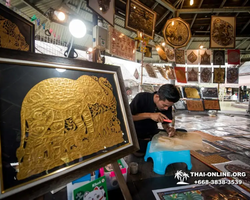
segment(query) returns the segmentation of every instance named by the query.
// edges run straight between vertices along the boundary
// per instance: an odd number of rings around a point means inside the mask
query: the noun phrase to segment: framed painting
[[[187,109],[187,110],[192,111],[204,111],[204,107],[202,99],[196,100],[187,99],[186,101]]]
[[[203,88],[201,88],[202,97],[205,98],[218,98],[218,91],[216,87],[212,88],[207,88],[209,87],[205,88],[207,87]]]
[[[205,110],[220,110],[220,105],[219,100],[205,99],[204,100],[204,106]]]
[[[214,68],[214,70],[213,83],[225,83],[225,68]]]
[[[226,48],[233,49],[235,48],[236,28],[236,20],[235,16],[228,17],[220,16],[211,16],[211,22],[210,41],[210,48],[217,48],[215,49],[222,48]]]
[[[88,7],[105,20],[111,25],[114,26],[114,22],[115,6],[115,0],[107,0],[103,1],[97,0],[88,0]]]
[[[183,88],[184,98],[194,98],[198,99],[202,98],[200,96],[200,91],[199,87],[193,86],[184,86]]]
[[[133,31],[138,31],[142,32],[151,39],[153,39],[154,35],[155,24],[156,20],[156,13],[148,8],[146,7],[138,1],[132,0],[128,0],[127,2],[126,13],[125,28],[127,28]]]
[[[84,61],[42,55],[5,49],[0,52],[0,69],[1,81],[0,99],[1,113],[0,117],[1,149],[1,189],[0,198],[33,199],[47,192],[60,187],[92,171],[115,161],[129,154],[138,149],[138,143],[128,103],[120,67]]]
[[[17,50],[30,52],[34,52],[35,46],[34,44],[35,42],[34,36],[35,32],[34,28],[34,24],[27,20],[8,8],[1,4],[0,5],[0,25],[1,23],[0,30],[0,48],[4,48]],[[5,26],[3,25],[6,24]]]

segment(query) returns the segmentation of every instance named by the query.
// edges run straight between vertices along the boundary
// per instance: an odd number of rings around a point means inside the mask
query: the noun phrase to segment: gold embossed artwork
[[[163,50],[163,49],[160,45],[156,45],[156,49],[159,56],[161,60],[168,62],[167,56],[165,50]]]
[[[214,76],[213,83],[225,83],[225,68],[214,68]]]
[[[199,59],[198,52],[200,51],[196,50],[187,50],[187,64],[196,64],[194,65],[199,64]]]
[[[220,107],[219,100],[208,100],[204,99],[204,106],[205,110],[220,110]]]
[[[166,78],[164,79],[169,80],[167,77],[167,75],[165,71],[162,67],[157,66],[158,71],[159,71],[163,78]]]
[[[169,62],[174,62],[175,60],[175,54],[174,49],[166,48],[165,47],[166,51],[165,49],[167,57]]]
[[[236,24],[236,19],[233,15],[233,17],[211,16],[211,22],[210,41],[210,48],[232,48],[232,50],[235,46],[235,40],[236,32],[235,28]]]
[[[212,81],[212,68],[200,68],[200,82],[203,83],[211,83]]]
[[[187,98],[200,98],[199,89],[196,87],[190,87],[186,86],[185,88],[184,86],[184,97]]]
[[[19,171],[17,174],[17,179],[20,180],[27,178],[33,175],[41,173],[83,157],[83,156],[90,155],[103,149],[120,143],[124,141],[116,109],[117,103],[113,94],[113,90],[111,85],[107,79],[102,77],[98,78],[94,76],[83,75],[76,80],[65,78],[50,78],[42,81],[35,85],[26,95],[22,102],[21,115],[21,139],[20,146],[16,152],[19,164]]]
[[[152,65],[147,63],[144,65],[147,72],[150,77],[157,78],[157,75]]]
[[[188,81],[194,82],[198,82],[198,67],[194,67],[190,68],[191,67],[187,68],[188,76]]]
[[[187,45],[191,38],[191,33],[189,24],[185,22],[185,21],[178,17],[179,18],[174,18],[167,20],[167,21],[164,27],[163,32],[164,38],[166,43],[172,47],[175,48],[179,48],[183,47]]]
[[[181,83],[187,83],[185,69],[185,67],[176,67],[174,68],[177,81]]]
[[[175,58],[176,64],[185,64],[185,51],[183,50],[175,50]]]
[[[211,50],[200,50],[200,64],[203,65],[211,65]]]
[[[204,108],[202,99],[198,100],[190,100],[188,99],[186,100],[187,110],[192,111],[204,111]]]
[[[166,72],[169,79],[174,80],[176,79],[175,73],[173,67],[170,67],[165,65]]]

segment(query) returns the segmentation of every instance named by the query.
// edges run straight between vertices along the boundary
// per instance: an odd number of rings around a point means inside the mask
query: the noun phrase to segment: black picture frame
[[[26,51],[27,47],[18,48],[17,46],[14,48],[11,46],[10,45],[16,42],[19,44],[22,42],[20,42],[21,40],[20,39],[17,41],[14,41],[15,38],[13,36],[10,40],[7,45],[9,45],[6,47],[0,47],[0,48],[4,48],[18,50],[22,51],[35,52],[35,25],[29,21],[24,18],[5,6],[1,4],[0,5],[0,18],[1,16],[4,18],[0,19],[1,20],[8,20],[15,24],[20,32],[19,38],[20,37],[21,39],[23,35],[25,41],[28,46],[29,44],[29,49],[27,50]],[[1,42],[1,37],[0,39],[0,44]],[[1,29],[0,27],[0,31],[2,31]]]
[[[0,157],[2,166],[1,171],[1,188],[0,199],[17,199],[21,200],[28,199],[33,199],[62,186],[110,163],[114,162],[123,157],[139,149],[137,138],[132,117],[127,99],[125,85],[124,85],[120,67],[85,61],[57,57],[26,52],[4,49],[0,54],[0,73],[1,77],[0,112],[1,153]],[[121,131],[122,137],[123,141],[114,145],[105,148],[105,141],[102,140],[103,149],[90,154],[91,155],[85,155],[69,162],[66,160],[64,164],[33,175],[24,179],[18,180],[14,180],[17,174],[11,163],[19,163],[19,172],[22,159],[18,160],[17,151],[21,143],[21,137],[23,137],[21,126],[22,122],[21,109],[27,94],[36,86],[46,80],[51,80],[57,77],[60,78],[76,80],[83,75],[90,77],[94,76],[93,79],[97,80],[103,77],[110,83],[113,89],[113,94],[116,101],[116,114],[117,118],[120,122]],[[57,100],[56,105],[63,105],[63,100]],[[60,73],[55,69],[66,69],[66,72]],[[105,138],[109,138],[110,130]],[[73,112],[73,107],[69,112]],[[46,118],[42,116],[42,121]],[[65,91],[70,89],[66,87]],[[44,129],[50,131],[53,129]],[[33,135],[29,131],[28,134]],[[55,138],[59,139],[59,136]]]
[[[205,98],[218,98],[218,89],[215,87],[212,88],[206,87],[202,88],[201,89],[202,97]]]

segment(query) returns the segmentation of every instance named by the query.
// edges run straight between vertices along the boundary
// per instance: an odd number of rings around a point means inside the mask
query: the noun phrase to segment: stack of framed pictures
[[[211,88],[205,87],[206,88],[201,88],[197,86],[185,86],[183,87],[177,86],[177,88],[180,93],[180,100],[174,104],[175,109],[177,110],[200,111],[216,110],[220,110],[220,106],[218,96],[218,91],[216,87]]]

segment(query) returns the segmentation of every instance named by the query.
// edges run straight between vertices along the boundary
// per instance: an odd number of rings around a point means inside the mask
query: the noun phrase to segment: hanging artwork
[[[113,26],[114,24],[115,5],[115,0],[88,0],[88,6],[90,9],[96,13],[110,24]]]
[[[198,52],[200,51],[196,50],[187,50],[187,64],[191,64],[195,65],[199,64],[199,59]]]
[[[239,74],[239,70],[236,66],[235,68],[227,68],[227,83],[233,83],[238,84]]]
[[[200,68],[200,83],[211,83],[212,81],[212,68]]]
[[[187,83],[185,69],[185,67],[176,67],[174,68],[177,81],[178,82],[183,83]]]
[[[187,69],[188,81],[193,82],[198,82],[198,72],[199,68],[197,67],[191,67],[193,68],[188,67]]]
[[[136,79],[139,79],[139,73],[137,69],[135,69],[134,76]]]
[[[217,88],[202,88],[201,91],[203,99],[204,98],[218,98],[218,92]]]
[[[235,48],[236,27],[236,18],[234,17],[213,16],[212,16],[211,17],[211,22],[210,41],[210,48],[231,48],[231,49]]]
[[[214,68],[214,72],[213,83],[225,83],[225,68]]]
[[[133,126],[132,115],[127,111],[129,105],[120,67],[78,60],[68,59],[26,52],[4,51],[3,48],[0,52],[0,83],[1,87],[0,94],[1,117],[0,124],[1,139],[0,144],[1,185],[0,199],[12,194],[12,199],[35,199],[40,192],[44,194],[51,190],[47,185],[53,185],[56,189],[61,181],[71,182],[91,172],[93,168],[104,166],[107,161],[114,162],[119,158],[138,149],[137,141]],[[20,190],[23,194],[22,198],[18,197]],[[28,194],[30,198],[24,198]],[[62,72],[57,69],[66,70]]]
[[[175,60],[175,53],[174,49],[166,48],[165,49],[165,53],[166,51],[167,58],[169,62],[174,62]]]
[[[168,62],[167,56],[165,51],[164,50],[160,45],[156,45],[156,49],[159,56],[161,60],[166,61],[164,62]]]
[[[233,64],[237,65],[235,64],[240,64],[240,51],[239,49],[235,49],[233,50],[229,50],[227,51],[228,57],[228,64]]]
[[[184,96],[186,98],[197,98],[197,99],[201,98],[200,95],[199,87],[191,86],[193,87],[189,86],[185,86],[183,90]]]
[[[17,50],[24,51],[34,52],[35,47],[34,43],[35,41],[34,37],[35,31],[34,24],[19,15],[10,9],[1,4],[0,5],[0,48],[4,48]]]
[[[173,67],[170,67],[165,65],[166,72],[168,76],[169,79],[174,80],[176,79],[175,73]]]
[[[225,65],[225,51],[223,50],[213,50],[213,65]]]
[[[219,100],[216,100],[204,99],[204,106],[205,110],[220,110],[220,105]]]
[[[162,67],[157,66],[158,71],[159,71],[163,78],[166,78],[164,79],[169,80],[167,77],[167,75],[165,71]]]
[[[200,64],[203,65],[211,65],[211,50],[200,50]]]
[[[167,21],[163,29],[163,35],[166,43],[172,47],[174,48],[178,48],[185,47],[189,42],[191,38],[191,33],[189,24],[185,22],[185,21],[178,17],[179,18],[174,18],[167,20]]]
[[[175,58],[176,64],[185,64],[185,51],[183,50],[175,50]]]
[[[144,66],[149,76],[154,78],[158,78],[156,73],[152,65],[147,63],[145,63]]]
[[[204,108],[202,99],[198,100],[193,100],[187,99],[186,102],[187,106],[187,110],[192,111],[204,111]]]
[[[133,31],[138,31],[142,32],[146,35],[151,39],[153,39],[154,34],[156,17],[156,13],[148,8],[138,1],[134,0],[128,0],[127,3],[126,12],[126,16],[125,27]]]

